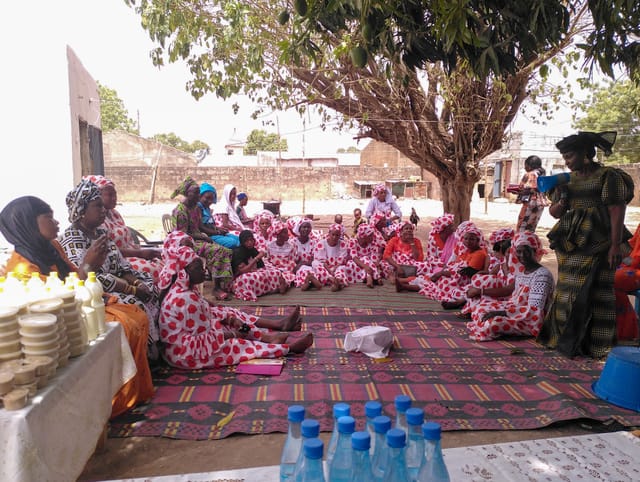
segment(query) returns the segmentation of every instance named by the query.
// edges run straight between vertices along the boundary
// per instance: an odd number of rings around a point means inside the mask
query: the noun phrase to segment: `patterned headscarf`
[[[163,246],[162,257],[165,262],[172,257],[171,252],[177,250],[182,244],[185,239],[191,239],[191,237],[183,231],[176,230],[169,233],[166,237],[164,241]]]
[[[80,219],[85,213],[89,203],[101,197],[100,189],[97,185],[87,179],[82,179],[78,185],[66,195],[66,203],[69,214],[69,221],[73,223]]]
[[[514,249],[520,246],[528,246],[532,248],[534,252],[534,256],[535,260],[539,262],[544,254],[546,254],[546,250],[543,249],[542,244],[539,237],[533,232],[526,231],[517,233],[514,238],[513,245]]]
[[[366,223],[363,223],[358,226],[357,231],[357,237],[360,239],[373,235],[375,233],[375,229],[371,225]]]
[[[401,234],[402,229],[407,225],[409,225],[410,226],[412,231],[414,231],[415,227],[410,221],[403,221],[399,223],[396,223],[395,228],[395,230],[398,236],[402,235]]]
[[[344,228],[341,224],[337,223],[333,223],[328,227],[327,234],[328,234],[332,231],[338,231],[342,236],[344,233]]]
[[[181,195],[186,196],[187,192],[192,185],[197,185],[197,183],[192,177],[188,176],[174,191],[169,198],[174,199],[177,195]]]
[[[379,193],[384,192],[386,193],[387,189],[385,184],[381,183],[375,186],[372,193],[374,195],[372,196],[377,196]]]
[[[286,225],[281,221],[277,219],[272,222],[271,229],[271,231],[274,236],[279,234],[282,230],[288,229]]]
[[[313,229],[313,223],[311,219],[307,218],[299,218],[294,225],[292,229],[292,232],[297,236],[301,235],[300,234],[300,229],[302,225],[306,223],[310,225],[310,234],[309,232],[310,236]]]
[[[115,188],[115,184],[109,179],[101,175],[87,175],[89,176],[84,176],[83,179],[88,180],[92,182],[97,185],[101,190],[105,187],[110,186]]]
[[[515,234],[514,228],[501,228],[491,233],[489,240],[491,246],[492,246],[499,242],[506,240],[512,240]]]
[[[386,219],[386,218],[385,214],[379,211],[377,211],[373,213],[369,219],[369,224],[373,226],[376,226],[381,220]]]
[[[275,216],[274,215],[271,211],[266,210],[262,210],[255,216],[253,224],[253,230],[256,234],[260,232],[260,221],[264,219],[267,219],[272,222]],[[270,231],[269,229],[269,233],[270,235]]]
[[[164,264],[157,281],[157,286],[160,290],[164,290],[170,287],[173,281],[176,276],[175,282],[180,284],[183,288],[187,288],[189,283],[189,276],[185,269],[189,264],[195,260],[200,259],[192,247],[186,246],[180,246],[176,249],[171,249],[166,252],[168,256],[164,260]]]
[[[200,185],[200,193],[201,197],[204,193],[208,192],[212,192],[213,194],[213,203],[216,204],[217,202],[217,192],[215,188],[210,184],[205,182]]]
[[[454,220],[454,215],[450,213],[446,213],[431,221],[432,228],[431,231],[435,234],[442,232],[445,228],[453,224]]]

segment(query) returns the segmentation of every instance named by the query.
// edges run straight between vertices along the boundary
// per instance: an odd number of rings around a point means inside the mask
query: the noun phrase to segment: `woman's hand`
[[[161,256],[161,250],[152,248],[146,248],[142,250],[143,258],[147,260],[151,260],[162,257]]]
[[[482,319],[483,323],[491,318],[498,316],[506,316],[506,312],[504,311],[489,311],[483,315]]]
[[[109,250],[109,245],[108,243],[109,239],[107,234],[105,234],[96,239],[87,250],[83,259],[82,266],[90,266],[91,270],[95,270],[102,266],[105,260]]]
[[[615,269],[621,264],[622,260],[622,255],[620,250],[620,246],[617,244],[612,244],[609,250],[608,255],[608,260],[610,269]]]
[[[145,302],[149,301],[152,297],[153,295],[151,291],[146,285],[141,282],[135,286],[136,290],[136,295],[141,301]]]
[[[467,297],[472,298],[474,298],[480,296],[481,292],[481,289],[474,287],[469,287],[466,293]]]

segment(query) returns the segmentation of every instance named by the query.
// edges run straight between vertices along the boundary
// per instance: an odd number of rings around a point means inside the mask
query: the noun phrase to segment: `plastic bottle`
[[[441,427],[438,423],[432,422],[427,422],[422,425],[422,431],[425,442],[424,445],[424,457],[418,474],[417,481],[422,482],[449,482],[450,480],[442,452],[441,445]]]
[[[375,430],[373,424],[373,420],[378,416],[382,415],[382,404],[377,401],[368,401],[365,405],[366,428],[370,435],[370,448],[369,452],[372,457],[375,450],[375,441],[376,443]]]
[[[56,296],[63,291],[64,287],[64,283],[59,277],[57,271],[51,271],[47,277],[45,284],[45,288],[49,295]]]
[[[407,471],[411,480],[416,481],[421,466],[424,455],[424,438],[422,430],[422,426],[424,422],[424,413],[423,409],[411,407],[406,412],[406,418],[408,426],[407,441],[405,452]]]
[[[98,326],[98,333],[101,334],[106,331],[105,316],[105,306],[103,296],[104,291],[101,283],[97,280],[95,272],[89,272],[87,275],[87,279],[84,284],[88,288],[92,295],[91,305],[94,309],[96,313]]]
[[[406,410],[410,408],[412,402],[410,397],[406,395],[399,395],[395,397],[394,403],[396,411],[395,428],[401,429],[405,431],[405,435],[408,431],[408,427],[406,421]]]
[[[325,482],[322,460],[323,454],[323,442],[318,438],[312,438],[304,441],[303,444],[303,451],[305,459],[301,476],[302,482]]]
[[[403,430],[396,428],[391,428],[386,435],[386,440],[388,448],[387,459],[388,463],[383,478],[383,482],[411,482],[407,472],[405,456],[406,434]]]
[[[40,300],[46,297],[47,295],[45,284],[40,277],[40,274],[36,272],[32,272],[30,277],[26,284],[27,292],[27,297],[28,301],[35,301]]]
[[[318,438],[320,430],[320,425],[318,421],[314,419],[304,419],[301,423],[301,435],[303,441],[312,438]],[[292,480],[300,481],[302,477],[302,473],[305,459],[304,450],[301,449],[296,462]]]
[[[350,480],[352,465],[352,458],[351,435],[355,430],[355,419],[350,416],[343,416],[338,418],[338,430],[339,434],[335,452],[330,464],[327,465],[328,475],[329,482],[349,482]]]
[[[16,306],[24,304],[26,301],[25,296],[26,294],[24,286],[15,272],[12,271],[7,274],[5,282],[3,284],[3,290],[6,297],[10,300],[15,300],[11,303]]]
[[[371,437],[368,431],[363,431],[359,432],[354,432],[351,437],[352,451],[352,467],[350,477],[350,482],[369,482],[373,481],[373,476],[369,451],[371,443]]]
[[[305,411],[304,407],[299,405],[293,405],[288,407],[288,419],[289,425],[288,432],[282,452],[281,456],[280,471],[280,481],[287,481],[291,480],[295,469],[297,458],[302,446],[301,423],[304,419]]]
[[[335,452],[339,433],[338,432],[338,419],[342,416],[350,416],[350,408],[349,404],[343,403],[336,403],[333,407],[333,412],[334,422],[333,431],[327,448],[326,455],[326,462],[327,468],[330,464]]]
[[[378,481],[382,480],[386,467],[386,457],[387,453],[386,434],[391,427],[391,420],[388,416],[382,415],[375,418],[373,422],[375,433],[376,442],[375,443],[375,448],[372,459],[372,469],[374,480]]]
[[[86,323],[88,339],[90,341],[94,340],[98,334],[98,321],[95,310],[91,307],[92,295],[85,285],[83,280],[78,280],[75,289],[75,299],[81,302],[81,309]]]

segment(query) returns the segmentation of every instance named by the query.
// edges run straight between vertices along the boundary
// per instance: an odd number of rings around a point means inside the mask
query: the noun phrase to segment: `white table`
[[[443,451],[451,482],[488,481],[498,482],[517,481],[614,481],[634,482],[640,480],[640,438],[626,432],[609,433],[553,438],[445,449]],[[270,482],[279,480],[279,466],[269,466],[252,468],[211,472],[130,479],[125,479],[116,482],[211,482],[227,480],[241,480],[247,482]]]
[[[0,410],[0,481],[15,482],[74,481],[80,475],[87,461],[91,456],[110,416],[112,398],[123,385],[136,374],[135,363],[121,325],[107,322],[107,331],[97,339],[82,356],[71,359],[66,367],[58,369],[54,378],[32,398],[25,408],[15,411]]]

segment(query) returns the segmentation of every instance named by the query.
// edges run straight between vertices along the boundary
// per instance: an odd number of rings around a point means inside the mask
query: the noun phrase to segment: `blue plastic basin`
[[[600,398],[618,406],[636,411],[640,411],[640,347],[634,347],[620,346],[612,349],[607,358],[602,372],[598,381],[592,384],[592,388],[595,394]]]

